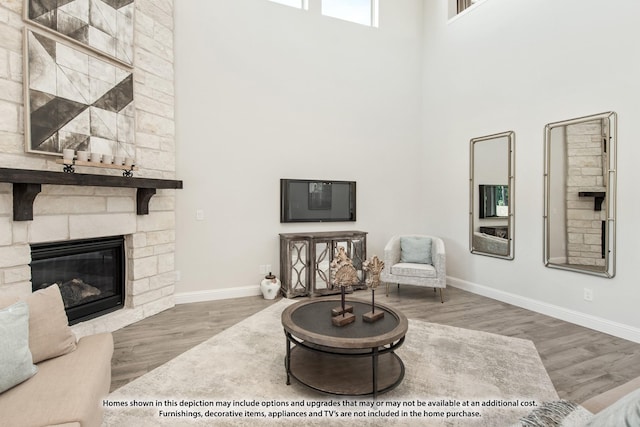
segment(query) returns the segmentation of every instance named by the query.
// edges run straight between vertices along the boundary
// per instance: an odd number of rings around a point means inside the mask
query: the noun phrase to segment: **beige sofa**
[[[583,407],[593,414],[597,414],[608,408],[623,398],[628,396],[640,389],[640,377],[637,377],[619,386],[595,396],[581,403],[582,408]]]
[[[113,338],[109,332],[85,337],[77,341],[68,325],[59,289],[54,285],[24,298],[29,308],[29,331],[28,342],[33,362],[37,368],[37,372],[27,379],[0,394],[1,425],[26,427],[33,426],[101,426],[103,413],[102,400],[109,392],[111,377],[111,359],[113,352]],[[18,298],[0,295],[0,309],[17,306]]]

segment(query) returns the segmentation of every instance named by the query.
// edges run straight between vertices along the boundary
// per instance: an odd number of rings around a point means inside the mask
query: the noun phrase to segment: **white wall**
[[[443,1],[424,1],[424,115],[425,143],[434,155],[425,156],[424,165],[446,185],[429,189],[435,199],[448,198],[450,210],[429,209],[426,216],[432,227],[446,239],[449,282],[480,292],[588,324],[592,321],[602,329],[613,328],[618,335],[628,327],[630,338],[638,340],[640,289],[637,278],[640,199],[636,184],[640,179],[639,159],[640,111],[640,58],[637,53],[639,2],[631,0],[604,1],[592,0],[488,0],[447,23],[447,4]],[[609,279],[545,268],[542,261],[543,163],[543,129],[547,123],[610,110],[619,113],[617,276]],[[467,217],[468,142],[471,138],[511,129],[516,133],[516,223],[515,260],[509,261],[473,255],[468,252]],[[593,289],[594,302],[583,301],[583,288]]]
[[[201,0],[176,3],[175,19],[176,63],[177,176],[185,182],[177,197],[176,268],[182,274],[176,290],[184,301],[216,296],[216,292],[238,296],[243,289],[256,293],[261,279],[258,266],[270,263],[275,274],[279,271],[278,232],[364,229],[368,233],[368,253],[381,255],[385,243],[394,232],[431,232],[433,228],[424,217],[424,198],[428,196],[421,175],[423,168],[421,138],[421,0],[380,0],[380,28],[376,29],[319,15],[319,0],[312,0],[308,12],[262,0]],[[279,224],[279,178],[357,180],[357,223]],[[204,210],[205,220],[196,222],[197,209]]]
[[[183,301],[258,292],[259,265],[269,264],[278,273],[278,232],[359,229],[369,231],[369,254],[379,254],[390,235],[399,232],[427,232],[442,235],[447,245],[450,284],[640,341],[640,319],[636,314],[640,291],[635,284],[636,244],[640,223],[637,219],[640,203],[635,185],[640,173],[633,163],[640,155],[634,136],[640,134],[639,105],[633,94],[640,93],[640,59],[635,55],[638,36],[634,20],[640,11],[640,4],[632,0],[605,2],[594,0],[487,0],[449,21],[447,1],[381,0],[379,30],[320,16],[318,0],[311,0],[310,11],[301,11],[262,0],[181,2],[176,8],[176,94],[177,174],[186,184],[177,195],[176,268],[183,274],[176,290]],[[546,123],[612,110],[619,114],[617,277],[611,280],[543,267],[542,257],[543,130]],[[508,130],[516,131],[515,260],[507,261],[468,253],[468,146],[471,138]],[[354,180],[358,182],[358,222],[352,223],[285,225],[278,223],[278,180],[283,177]],[[594,302],[583,301],[583,288],[593,289]],[[196,222],[197,209],[204,210],[205,220]]]

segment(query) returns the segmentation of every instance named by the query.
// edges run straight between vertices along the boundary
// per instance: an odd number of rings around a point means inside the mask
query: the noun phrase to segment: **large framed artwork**
[[[85,150],[98,153],[129,156],[135,153],[135,114],[133,94],[133,72],[105,58],[95,56],[85,49],[80,49],[37,31],[25,28],[25,115],[26,151],[34,153],[60,155],[64,149]]]
[[[75,41],[130,66],[133,62],[134,16],[135,5],[133,0],[25,0],[24,15],[25,20],[40,27],[57,32],[67,38]]]

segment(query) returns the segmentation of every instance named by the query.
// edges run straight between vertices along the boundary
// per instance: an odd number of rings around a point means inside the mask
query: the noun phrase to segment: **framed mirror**
[[[544,266],[612,278],[615,274],[616,153],[617,117],[613,111],[548,124],[545,128],[544,213]]]
[[[470,144],[470,183],[469,190],[470,198],[469,221],[470,249],[471,253],[506,259],[514,259],[514,200],[515,178],[515,135],[513,131],[500,133],[471,139]]]

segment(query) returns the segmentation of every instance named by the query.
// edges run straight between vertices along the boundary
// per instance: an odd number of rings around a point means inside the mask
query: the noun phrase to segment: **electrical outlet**
[[[175,281],[177,282],[181,281],[181,272],[180,270],[176,270],[175,273]]]
[[[266,269],[265,273],[269,273],[273,270],[272,269],[270,264],[266,264],[268,265],[265,265],[265,271]]]
[[[593,291],[592,289],[584,288],[584,300],[589,301],[593,301]]]
[[[205,219],[205,214],[204,210],[200,209],[197,209],[196,212],[196,220],[201,221]]]

